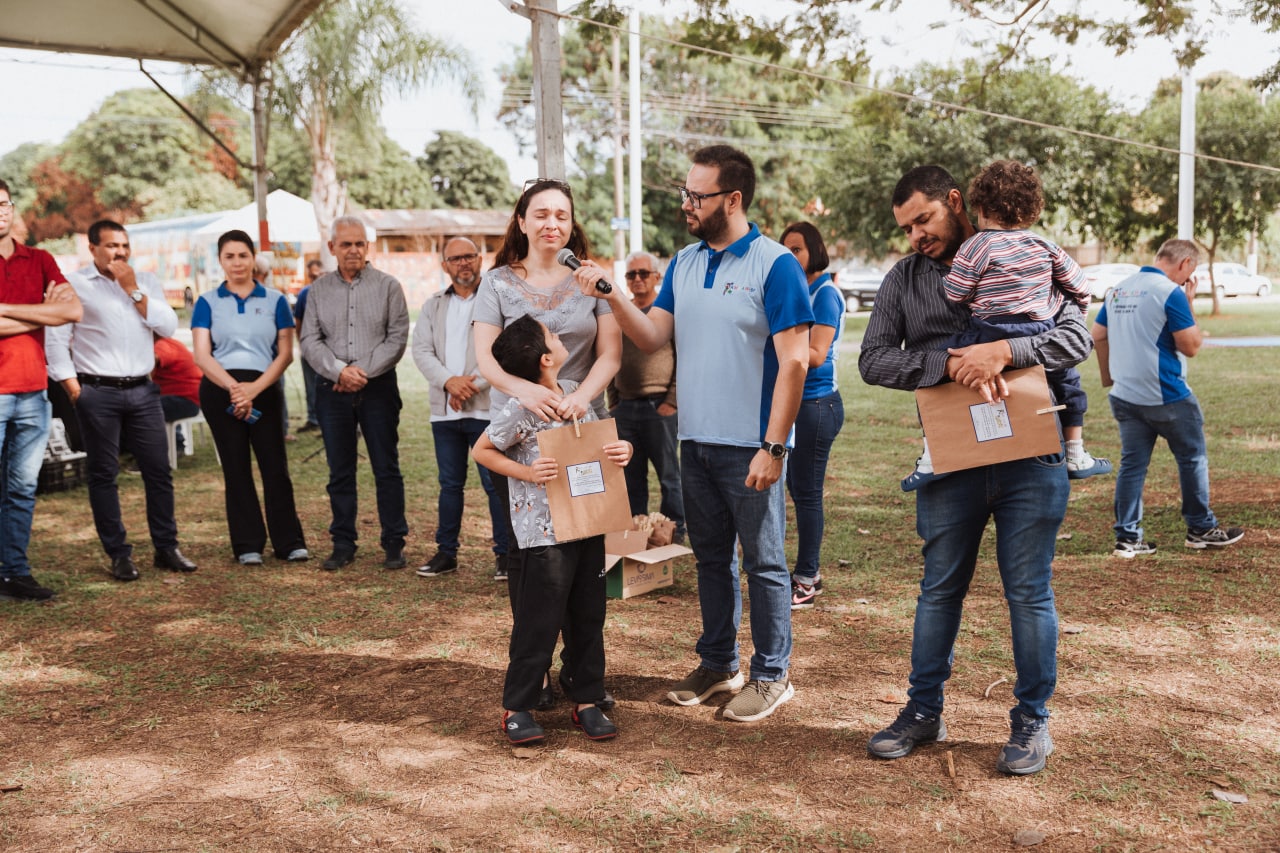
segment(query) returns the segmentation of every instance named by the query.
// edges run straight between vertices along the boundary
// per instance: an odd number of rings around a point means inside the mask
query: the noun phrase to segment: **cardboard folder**
[[[1063,452],[1057,412],[1061,407],[1053,404],[1043,366],[1037,366],[1005,372],[1003,376],[1009,388],[1009,396],[997,404],[986,403],[978,393],[963,385],[951,382],[916,390],[916,399],[935,472],[945,473],[997,463]]]

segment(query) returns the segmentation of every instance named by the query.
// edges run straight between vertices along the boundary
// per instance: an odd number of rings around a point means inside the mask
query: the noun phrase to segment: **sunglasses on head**
[[[524,182],[522,191],[522,195],[530,194],[531,190],[542,191],[548,189],[557,189],[572,197],[572,191],[570,185],[563,180],[551,178],[534,178]]]

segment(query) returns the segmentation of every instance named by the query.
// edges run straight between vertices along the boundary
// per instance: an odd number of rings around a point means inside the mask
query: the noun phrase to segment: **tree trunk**
[[[320,235],[320,259],[325,270],[335,269],[335,263],[328,246],[333,221],[345,212],[346,200],[346,187],[337,179],[335,144],[330,133],[327,119],[322,116],[313,116],[309,134],[313,168],[311,198]]]

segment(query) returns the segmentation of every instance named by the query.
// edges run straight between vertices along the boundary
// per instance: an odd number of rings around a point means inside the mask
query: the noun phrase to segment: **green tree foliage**
[[[517,198],[506,163],[497,153],[480,141],[453,131],[440,131],[436,138],[425,145],[424,154],[418,160],[445,207],[457,209],[504,209],[512,206]]]
[[[405,149],[389,138],[381,128],[377,127],[369,133],[352,136],[341,134],[338,147],[346,176],[346,190],[352,205],[367,208],[399,209],[432,208],[440,206],[440,198],[434,189],[428,175]]]
[[[770,43],[740,42],[734,52],[785,65],[780,69],[735,62],[669,43],[688,37],[688,24],[647,18],[643,22],[644,135],[643,198],[646,249],[667,256],[690,241],[675,190],[683,182],[690,165],[689,154],[706,144],[727,143],[743,149],[755,162],[759,181],[750,216],[767,233],[776,235],[791,222],[808,216],[828,191],[819,167],[847,126],[844,111],[851,98],[845,89],[795,72],[811,65],[793,57],[778,56]],[[581,190],[575,193],[580,215],[597,251],[608,252],[612,242],[606,225],[614,210],[610,159],[613,155],[614,91],[611,62],[612,30],[585,23],[563,37],[565,122],[571,176],[576,186],[585,180],[592,192],[589,200]],[[531,65],[527,51],[502,71],[506,89],[500,118],[528,148],[532,138]],[[600,222],[585,221],[582,211],[599,207]],[[628,53],[624,38],[622,48],[624,69]],[[623,146],[630,146],[629,134],[623,133]],[[818,71],[835,71],[819,64]]]
[[[0,157],[0,178],[8,183],[11,191],[10,195],[16,209],[21,212],[28,211],[36,199],[37,189],[31,175],[36,165],[53,155],[56,151],[54,146],[43,143],[29,143],[22,144]]]
[[[149,215],[145,198],[173,212],[201,212],[202,208],[182,208],[183,198],[195,200],[227,195],[229,188],[192,194],[189,184],[172,199],[163,198],[170,181],[203,176],[210,188],[219,182],[232,185],[236,169],[229,157],[182,115],[163,93],[151,89],[130,89],[110,95],[98,110],[73,130],[60,147],[63,169],[95,185],[98,200],[105,208],[124,209],[134,205],[140,206],[142,215]],[[233,151],[240,144],[236,138],[234,121],[213,121],[213,129]]]
[[[887,85],[890,90],[914,94],[918,100],[906,100],[886,94],[871,94],[859,99],[853,111],[854,127],[831,162],[829,196],[836,233],[849,239],[852,248],[880,257],[890,249],[905,250],[893,219],[890,201],[893,188],[902,174],[914,166],[935,163],[947,168],[963,187],[988,162],[1006,157],[1036,166],[1045,187],[1046,209],[1038,228],[1051,231],[1057,222],[1084,239],[1094,238],[1123,247],[1132,246],[1141,225],[1132,200],[1132,149],[1112,143],[958,109],[957,105],[1013,116],[1044,116],[1056,124],[1108,135],[1126,135],[1128,119],[1104,95],[1038,63],[985,78],[977,64],[970,62],[958,68],[921,67]]]
[[[1196,238],[1213,262],[1221,251],[1241,246],[1251,231],[1264,232],[1280,202],[1280,174],[1252,168],[1198,159],[1195,168],[1195,204]],[[1280,126],[1280,103],[1273,99],[1264,104],[1246,82],[1227,73],[1201,80],[1197,99],[1196,152],[1246,163],[1280,164],[1280,140],[1275,129]],[[1156,243],[1176,235],[1179,167],[1177,154],[1148,151],[1142,154],[1136,178]],[[1139,119],[1148,142],[1178,149],[1180,122],[1180,81],[1166,80]],[[1216,296],[1214,313],[1219,312]]]
[[[323,234],[345,205],[344,187],[351,181],[351,163],[338,164],[338,142],[340,131],[354,135],[372,133],[386,91],[407,92],[442,78],[452,79],[473,102],[479,97],[475,73],[468,56],[443,41],[421,32],[394,0],[339,0],[323,7],[280,52],[273,73],[278,109],[291,117],[307,139],[311,164],[311,199]],[[388,190],[392,196],[407,197],[404,184]]]

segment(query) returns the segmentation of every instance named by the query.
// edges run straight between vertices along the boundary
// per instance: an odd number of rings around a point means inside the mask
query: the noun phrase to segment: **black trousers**
[[[566,653],[562,673],[572,685],[573,701],[585,703],[603,699],[605,662],[603,632],[606,610],[603,535],[561,544],[520,550],[520,571],[513,572],[512,601],[514,616],[502,707],[514,711],[528,711],[537,704],[544,675],[550,667],[558,633],[565,627]]]
[[[232,549],[235,555],[264,552],[268,531],[276,557],[286,557],[292,550],[306,547],[303,531],[297,514],[292,484],[288,471],[286,446],[280,425],[283,400],[279,385],[275,383],[258,395],[253,404],[262,414],[252,425],[227,413],[230,394],[205,378],[200,385],[201,407],[218,450],[224,475],[226,513]],[[263,482],[263,495],[266,506],[266,526],[252,470],[251,452],[257,463]],[[230,370],[232,376],[240,382],[252,381],[262,374],[256,371]]]
[[[153,382],[126,389],[83,384],[76,409],[86,453],[89,499],[98,536],[107,555],[113,559],[133,554],[121,514],[117,482],[120,450],[133,453],[144,484],[147,520],[153,546],[160,551],[178,547],[178,534],[174,512],[174,493],[168,459],[168,447],[159,389]]]

